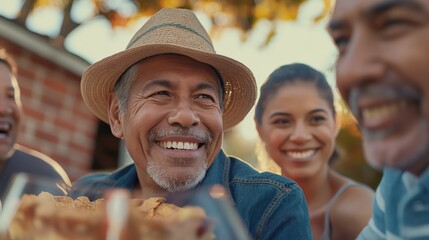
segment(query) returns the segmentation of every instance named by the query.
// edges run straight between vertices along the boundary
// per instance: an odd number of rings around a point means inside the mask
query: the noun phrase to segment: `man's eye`
[[[199,99],[205,99],[210,100],[214,102],[214,98],[211,96],[207,94],[201,94],[196,97]]]
[[[412,27],[417,26],[415,22],[411,20],[403,18],[395,18],[391,17],[393,18],[386,18],[381,21],[378,26],[384,37],[392,38],[394,37],[405,36]]]
[[[333,37],[333,40],[335,44],[338,49],[340,56],[345,51],[349,41],[349,38],[345,36],[336,36],[338,37]]]
[[[153,94],[151,95],[154,96],[169,96],[169,95],[168,91],[159,91]]]
[[[387,19],[381,23],[383,28],[395,27],[402,26],[406,26],[410,24],[409,22],[403,19],[396,19],[392,18],[394,19]]]

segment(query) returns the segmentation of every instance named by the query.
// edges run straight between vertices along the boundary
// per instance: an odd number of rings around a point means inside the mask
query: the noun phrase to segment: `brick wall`
[[[21,132],[18,138],[18,143],[46,154],[58,162],[65,170],[73,181],[90,171],[94,148],[94,141],[98,125],[98,121],[85,105],[80,94],[80,76],[73,73],[48,60],[34,54],[11,42],[0,37],[0,47],[5,47],[14,58],[18,66],[18,80],[21,91],[21,98],[24,112]]]

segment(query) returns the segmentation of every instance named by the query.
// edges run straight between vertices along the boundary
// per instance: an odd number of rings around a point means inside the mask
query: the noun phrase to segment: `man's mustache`
[[[204,143],[208,143],[212,142],[213,139],[212,134],[206,131],[201,130],[193,128],[174,127],[167,130],[161,130],[153,129],[148,132],[148,138],[150,142],[153,142],[160,138],[172,136],[188,136],[193,137],[197,139],[201,142]]]
[[[391,85],[373,84],[369,84],[361,87],[356,87],[351,90],[348,102],[350,109],[356,117],[359,112],[359,108],[358,103],[361,98],[365,98],[378,99],[384,101],[392,101],[400,99],[404,99],[408,101],[420,102],[422,98],[420,92],[416,89],[407,85],[389,84]]]

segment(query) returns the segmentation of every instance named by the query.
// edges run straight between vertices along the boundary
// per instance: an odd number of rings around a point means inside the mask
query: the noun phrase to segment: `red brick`
[[[51,72],[57,70],[58,66],[51,61],[44,58],[42,58],[38,55],[33,54],[30,56],[30,60],[36,64],[40,67],[42,67],[46,69],[49,69]]]
[[[45,87],[53,89],[55,91],[60,93],[61,94],[67,93],[67,85],[60,81],[63,79],[59,79],[47,78],[43,81],[45,85]]]
[[[66,154],[53,153],[52,156],[52,158],[56,161],[64,168],[66,168],[68,166],[72,165],[72,162],[70,158],[72,156],[69,156]]]
[[[1,46],[6,49],[8,53],[14,56],[18,56],[22,54],[22,49],[16,45],[11,43],[8,41],[2,41],[4,40],[0,41]]]
[[[73,108],[73,114],[78,117],[89,122],[91,122],[96,121],[97,117],[85,106],[87,105],[81,106],[83,105],[79,106],[77,103]]]
[[[69,147],[74,150],[77,150],[82,153],[87,155],[91,155],[93,153],[93,149],[94,148],[90,147],[80,144],[76,143],[71,141],[71,142],[68,143]]]
[[[46,131],[38,129],[37,130],[36,128],[35,133],[36,138],[39,138],[49,142],[49,143],[56,144],[59,142],[59,137],[57,136],[58,132],[52,133],[50,133]]]
[[[55,108],[57,109],[61,109],[63,107],[62,100],[57,98],[56,98],[50,94],[45,94],[41,97],[42,103]]]
[[[29,88],[27,87],[22,84],[21,83],[20,88],[21,98],[25,97],[32,98],[33,96],[33,91]]]
[[[96,135],[96,130],[97,130],[95,126],[93,130],[94,131],[86,131],[84,132],[84,136],[88,137],[90,139],[94,139]]]
[[[54,119],[53,123],[57,126],[63,129],[68,132],[68,131],[73,132],[76,130],[76,125],[75,127],[76,122],[75,119],[63,119],[59,116],[58,116]]]
[[[29,108],[24,105],[23,107],[25,116],[25,118],[32,118],[36,119],[40,121],[43,121],[45,119],[44,112],[39,109],[35,109]]]
[[[64,69],[60,72],[65,75],[63,76],[66,77],[68,79],[73,80],[71,81],[78,83],[76,84],[80,85],[80,81],[81,77],[80,75],[77,75],[74,73],[65,69]]]
[[[36,76],[34,70],[35,69],[23,67],[21,64],[19,67],[18,65],[18,82],[21,79],[26,78],[24,79],[32,80],[36,78]]]

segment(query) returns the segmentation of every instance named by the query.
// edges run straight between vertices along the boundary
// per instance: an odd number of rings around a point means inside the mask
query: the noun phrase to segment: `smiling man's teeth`
[[[160,146],[166,149],[170,149],[187,150],[195,150],[198,148],[198,144],[196,143],[184,142],[169,141],[165,142],[161,142],[160,145]]]
[[[308,150],[304,151],[288,151],[288,154],[292,157],[296,159],[304,159],[309,157],[313,155],[315,151],[316,150]]]
[[[364,121],[370,121],[375,119],[386,118],[398,113],[407,107],[407,102],[405,101],[400,101],[398,102],[394,102],[375,107],[367,108],[363,109],[362,112],[362,116]]]
[[[11,128],[11,124],[7,123],[0,123],[0,133],[3,137],[3,135],[8,135],[8,131],[9,132]]]

